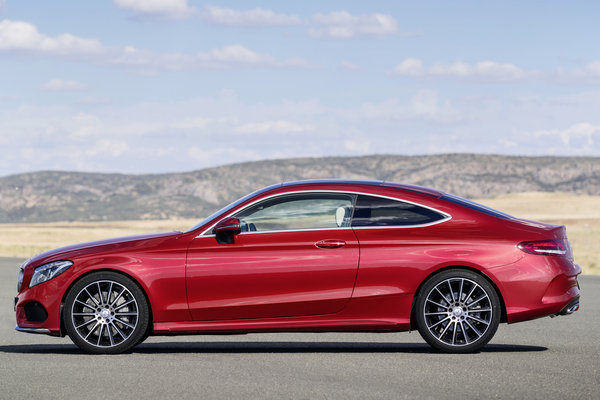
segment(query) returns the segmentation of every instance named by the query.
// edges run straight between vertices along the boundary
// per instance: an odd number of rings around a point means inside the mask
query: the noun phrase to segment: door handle
[[[323,240],[316,243],[315,244],[316,247],[326,249],[338,248],[342,247],[346,244],[344,241],[338,240]]]

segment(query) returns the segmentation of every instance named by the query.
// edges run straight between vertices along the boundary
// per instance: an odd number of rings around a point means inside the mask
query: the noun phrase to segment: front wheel
[[[120,353],[128,350],[141,342],[147,330],[149,319],[149,308],[144,294],[134,281],[120,274],[112,272],[98,272],[89,275],[76,282],[69,292],[66,298],[63,315],[65,325],[68,335],[75,344],[85,351],[92,353],[109,354]]]
[[[458,269],[454,269],[441,272],[428,279],[423,286],[415,304],[415,315],[418,329],[422,337],[433,347],[439,350],[452,353],[463,353],[476,351],[488,343],[495,333],[499,324],[501,313],[500,301],[494,288],[485,278],[478,274],[470,271]]]

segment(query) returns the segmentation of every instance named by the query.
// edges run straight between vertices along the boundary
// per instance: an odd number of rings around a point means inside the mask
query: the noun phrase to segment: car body
[[[325,180],[292,182],[274,185],[251,194],[220,210],[186,232],[167,232],[91,242],[48,251],[26,261],[20,268],[18,294],[15,300],[17,330],[61,336],[68,334],[83,350],[100,353],[118,353],[137,345],[149,335],[268,332],[281,331],[403,331],[417,328],[429,344],[444,351],[464,352],[477,350],[491,339],[499,322],[513,323],[550,315],[569,314],[579,309],[578,265],[574,263],[565,227],[519,219],[434,189],[380,181]]]

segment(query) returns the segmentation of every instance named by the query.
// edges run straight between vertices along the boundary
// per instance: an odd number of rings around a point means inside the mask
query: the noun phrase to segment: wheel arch
[[[450,265],[434,270],[423,279],[416,290],[411,304],[410,321],[411,330],[416,327],[415,312],[415,304],[425,282],[434,276],[450,269],[460,269],[476,273],[485,279],[491,284],[499,298],[501,307],[501,315],[500,322],[507,322],[507,315],[506,308],[502,293],[498,286],[490,276],[481,270],[470,266],[456,264],[458,265]]]
[[[65,301],[73,286],[79,281],[85,277],[95,273],[108,272],[119,274],[132,280],[136,284],[143,294],[148,306],[149,318],[147,332],[153,332],[153,316],[152,305],[149,296],[144,288],[135,277],[121,270],[109,268],[110,267],[102,267],[104,268],[90,270],[80,275],[75,279],[73,280],[65,291],[61,300],[59,316],[60,328],[60,336],[66,336],[66,328],[63,316]]]

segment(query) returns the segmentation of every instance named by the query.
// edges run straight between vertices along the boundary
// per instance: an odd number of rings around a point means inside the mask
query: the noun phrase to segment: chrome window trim
[[[417,228],[426,227],[438,224],[449,220],[453,217],[447,215],[446,213],[441,214],[446,216],[445,218],[433,222],[421,224],[407,225],[397,225],[375,226],[365,226],[353,227],[352,229],[358,230],[369,229],[404,229]]]
[[[281,196],[305,193],[326,193],[347,194],[362,195],[383,198],[406,203],[425,208],[444,216],[441,220],[423,224],[407,225],[374,226],[354,227],[320,228],[308,229],[295,229],[270,231],[242,232],[241,234],[271,233],[280,232],[297,232],[304,231],[327,230],[365,229],[401,229],[427,227],[448,221],[452,219],[451,215],[432,207],[423,205],[419,203],[389,196],[355,191],[350,191],[330,189],[328,190],[306,190],[292,191],[284,193],[278,193],[256,200],[237,210],[219,218],[215,223],[194,238],[205,237],[214,237],[215,235],[210,233],[216,224],[223,219],[229,217],[246,209],[259,202]]]
[[[242,232],[238,235],[244,235],[265,234],[276,233],[297,232],[320,231],[325,231],[332,230],[330,231],[350,230],[353,228],[349,227],[338,227],[336,228],[324,228],[302,229],[276,230],[262,231],[248,231]],[[200,235],[195,238],[206,237],[214,237],[214,234],[207,234],[205,235]]]

